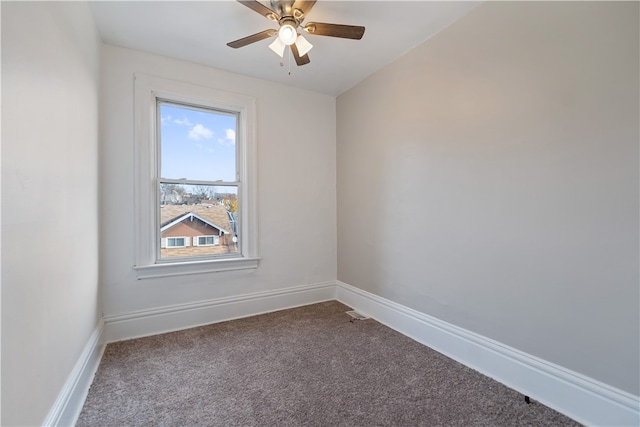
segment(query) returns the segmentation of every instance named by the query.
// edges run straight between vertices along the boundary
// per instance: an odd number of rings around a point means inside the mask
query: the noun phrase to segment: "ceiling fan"
[[[287,46],[289,45],[297,66],[308,64],[310,60],[307,54],[313,46],[298,32],[298,28],[309,34],[342,38],[360,40],[364,33],[366,27],[314,22],[302,23],[317,0],[270,0],[271,9],[256,0],[236,0],[244,5],[265,17],[279,24],[279,29],[270,29],[227,43],[228,47],[239,48],[274,36],[278,36],[269,46],[275,53],[282,57]]]

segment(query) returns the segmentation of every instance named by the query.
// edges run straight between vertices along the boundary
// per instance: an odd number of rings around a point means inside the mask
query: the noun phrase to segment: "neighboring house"
[[[237,241],[235,233],[236,227],[232,216],[223,205],[216,204],[200,204],[196,205],[161,205],[161,258],[172,257],[183,257],[204,255],[234,253],[238,251]]]

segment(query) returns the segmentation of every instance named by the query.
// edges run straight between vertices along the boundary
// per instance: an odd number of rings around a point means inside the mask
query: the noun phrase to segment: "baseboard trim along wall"
[[[92,333],[79,358],[74,366],[57,398],[44,421],[42,426],[73,426],[76,422],[84,403],[103,354],[105,346],[103,342],[104,328],[104,324],[102,319]]]
[[[300,286],[236,296],[175,305],[123,314],[105,316],[105,343],[113,342],[169,332],[281,310],[335,299],[335,281],[316,284]]]
[[[124,314],[107,316],[96,328],[43,424],[47,426],[61,426],[74,425],[81,410],[104,350],[106,343],[159,334],[326,301],[337,300],[385,325],[562,413],[585,425],[610,426],[640,426],[640,406],[638,397],[608,385],[505,345],[339,281],[327,282],[170,306]]]
[[[640,410],[639,397],[510,347],[388,300],[342,282],[337,281],[336,292],[337,300],[409,337],[538,401],[586,425],[607,426],[638,426],[640,422]]]

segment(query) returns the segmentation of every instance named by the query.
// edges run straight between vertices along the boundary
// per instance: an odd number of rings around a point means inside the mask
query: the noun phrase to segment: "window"
[[[258,264],[255,194],[255,101],[251,98],[184,83],[138,74],[135,79],[136,177],[136,269],[139,278],[239,269],[256,268]]]
[[[219,245],[219,236],[197,236],[197,240],[195,242],[194,240],[194,245],[199,246],[208,246]]]
[[[237,126],[241,115],[237,112],[179,103],[163,99],[157,99],[158,153],[160,171],[158,181],[160,221],[158,239],[179,232],[193,236],[225,233],[223,238],[211,243],[195,244],[189,251],[159,250],[159,260],[182,258],[200,258],[209,256],[232,257],[241,252],[235,219],[241,206],[238,202],[238,192],[240,185],[237,163]],[[167,245],[163,248],[179,247]]]
[[[186,247],[187,245],[188,237],[172,237],[168,238],[165,238],[162,247],[175,248],[180,247]]]

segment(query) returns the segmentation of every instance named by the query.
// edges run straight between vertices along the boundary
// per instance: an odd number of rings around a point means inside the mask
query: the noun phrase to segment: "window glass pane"
[[[168,238],[167,241],[167,246],[170,247],[177,247],[184,246],[185,242],[185,239],[183,238]]]
[[[167,238],[167,248],[160,248],[160,258],[191,257],[232,254],[240,254],[237,231],[238,205],[238,186],[196,185],[165,183],[160,183],[160,228],[159,239]],[[171,247],[171,236],[187,236],[192,245],[185,246],[184,237],[179,244],[173,245],[182,247]]]
[[[195,108],[162,102],[159,104],[160,114],[161,177],[171,179],[183,179],[205,181],[215,181],[220,180],[230,182],[236,181],[236,140],[237,118],[235,114]]]

